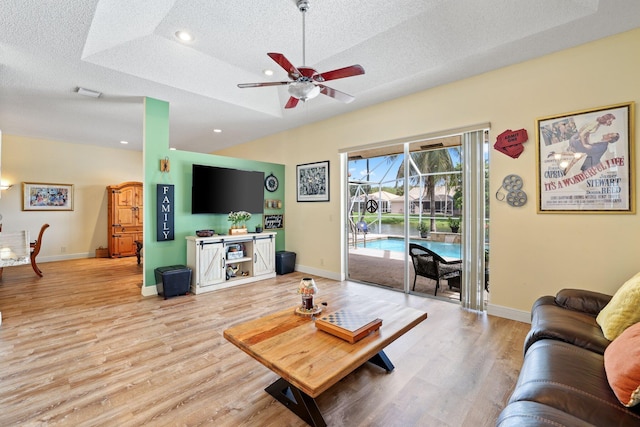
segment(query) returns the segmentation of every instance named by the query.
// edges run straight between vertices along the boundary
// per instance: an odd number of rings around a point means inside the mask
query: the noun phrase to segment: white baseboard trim
[[[501,306],[489,304],[487,307],[487,314],[522,322],[527,323],[531,323],[531,313],[527,311],[517,310],[512,308]]]
[[[487,314],[508,319],[527,323],[531,323],[531,312],[519,310],[507,307],[489,304],[487,307]],[[295,271],[305,273],[338,281],[342,280],[339,273],[304,266],[296,264]],[[141,292],[143,296],[157,296],[158,294],[156,285],[152,285],[150,286],[143,286]]]
[[[149,286],[142,286],[141,291],[142,296],[157,296],[158,294],[157,287],[156,285],[153,285]]]
[[[296,271],[313,275],[339,281],[344,280],[340,278],[340,273],[324,270],[318,269],[311,267],[304,266],[296,263],[295,267],[295,271]]]
[[[37,262],[38,264],[42,263],[60,261],[76,259],[89,258],[94,258],[96,253],[76,253],[74,254],[55,255],[49,256],[37,256]]]
[[[528,311],[524,311],[502,306],[488,304],[487,309],[487,314],[522,322],[525,323],[531,323],[531,313]],[[338,281],[345,280],[339,273],[319,269],[298,264],[295,264],[295,271],[301,272]]]

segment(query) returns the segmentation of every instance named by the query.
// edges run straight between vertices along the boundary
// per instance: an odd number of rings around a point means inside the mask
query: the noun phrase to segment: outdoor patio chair
[[[416,281],[418,276],[425,277],[436,281],[434,296],[436,295],[439,288],[441,279],[452,280],[450,279],[459,280],[462,269],[462,264],[461,260],[447,261],[436,253],[418,244],[411,243],[409,252],[413,263],[415,273],[413,286],[412,290],[415,290]]]

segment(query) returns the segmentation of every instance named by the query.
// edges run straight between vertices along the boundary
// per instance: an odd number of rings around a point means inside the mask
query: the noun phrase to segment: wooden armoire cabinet
[[[140,182],[125,182],[120,184],[107,187],[108,197],[108,242],[109,256],[113,258],[120,257],[135,256],[137,247],[135,241],[143,239],[143,184]]]

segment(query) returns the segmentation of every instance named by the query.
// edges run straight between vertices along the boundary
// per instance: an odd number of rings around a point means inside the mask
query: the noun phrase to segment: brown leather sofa
[[[611,296],[590,291],[574,289],[563,289],[555,297],[545,296],[538,299],[532,307],[532,324],[524,345],[524,362],[515,388],[496,423],[498,427],[559,426],[640,426],[640,405],[630,408],[623,406],[616,397],[607,380],[604,365],[604,352],[609,344],[596,320],[596,316],[609,301]]]

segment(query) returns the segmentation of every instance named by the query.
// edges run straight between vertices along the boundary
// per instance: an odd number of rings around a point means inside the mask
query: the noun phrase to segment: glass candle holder
[[[302,309],[310,311],[314,309],[314,295],[318,293],[318,289],[313,278],[303,278],[300,283],[298,290],[298,292],[301,296],[302,300]]]

